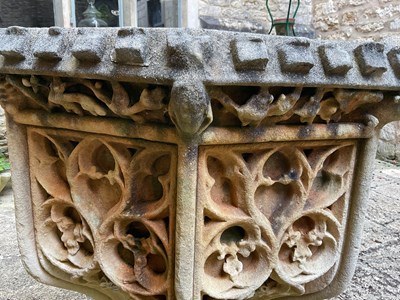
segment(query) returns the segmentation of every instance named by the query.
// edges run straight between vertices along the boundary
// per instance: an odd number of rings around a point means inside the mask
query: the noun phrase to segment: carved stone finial
[[[169,113],[173,122],[182,136],[189,137],[200,133],[206,129],[213,120],[210,100],[204,86],[201,82],[191,82],[187,80],[175,82],[172,88],[171,95],[171,99],[169,105]]]

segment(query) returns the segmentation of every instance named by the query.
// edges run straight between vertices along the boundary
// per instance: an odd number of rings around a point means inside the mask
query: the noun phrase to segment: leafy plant
[[[0,172],[2,172],[10,169],[10,164],[8,159],[4,154],[0,154]]]

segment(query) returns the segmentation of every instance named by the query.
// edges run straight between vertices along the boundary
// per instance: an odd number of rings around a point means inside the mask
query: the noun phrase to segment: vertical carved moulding
[[[357,257],[377,134],[386,123],[400,119],[399,70],[399,50],[397,45],[356,42],[329,42],[241,33],[180,29],[59,29],[28,29],[14,27],[0,30],[0,102],[7,114],[19,239],[22,259],[30,273],[43,282],[88,294],[95,299],[178,300],[250,299],[259,300],[286,298],[303,299],[325,299],[339,294],[351,280]]]

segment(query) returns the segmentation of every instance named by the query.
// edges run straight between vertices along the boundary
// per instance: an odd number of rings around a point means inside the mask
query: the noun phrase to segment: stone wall
[[[265,3],[265,0],[199,0],[199,14],[200,18],[211,17],[216,19],[225,25],[225,27],[233,29],[241,29],[245,26],[250,31],[255,31],[268,32],[270,27],[270,23],[268,14]],[[312,0],[302,1],[296,18],[298,23],[307,25],[311,23],[312,9]],[[275,18],[282,17],[286,17],[288,1],[272,1],[270,3],[271,12]],[[298,2],[293,1],[295,5]]]
[[[390,36],[400,36],[400,0],[313,0],[313,25],[319,38],[326,39],[350,39],[369,38],[377,40]],[[378,157],[383,159],[400,160],[400,122],[395,122],[385,126],[381,132],[378,153]]]
[[[367,38],[380,39],[383,37],[395,34],[400,34],[400,0],[314,0],[313,11],[314,18],[313,23],[319,37],[326,39],[350,39]]]
[[[386,160],[400,160],[400,122],[393,122],[388,124],[381,130],[380,137],[377,154],[378,158]]]

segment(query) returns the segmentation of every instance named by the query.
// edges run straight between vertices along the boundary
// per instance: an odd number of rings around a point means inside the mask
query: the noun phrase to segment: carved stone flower
[[[221,248],[219,251],[220,255],[218,257],[219,260],[224,260],[223,269],[225,273],[229,274],[231,281],[235,282],[237,277],[243,270],[243,263],[239,260],[238,255],[239,253],[243,257],[249,257],[252,252],[255,251],[256,247],[254,242],[244,241],[246,240],[242,240],[238,242],[232,242],[228,244],[222,244]]]
[[[83,223],[79,216],[72,207],[66,209],[64,206],[60,207],[59,205],[53,205],[51,209],[50,218],[56,225],[58,229],[61,233],[61,240],[68,252],[68,254],[73,256],[76,255],[81,248],[80,244],[84,243],[90,233],[87,225]]]
[[[339,233],[338,229],[339,225],[332,215],[324,211],[321,211],[302,216],[293,223],[289,225],[282,237],[279,253],[279,262],[276,271],[281,279],[295,285],[307,283],[325,274],[334,264],[337,258]]]

